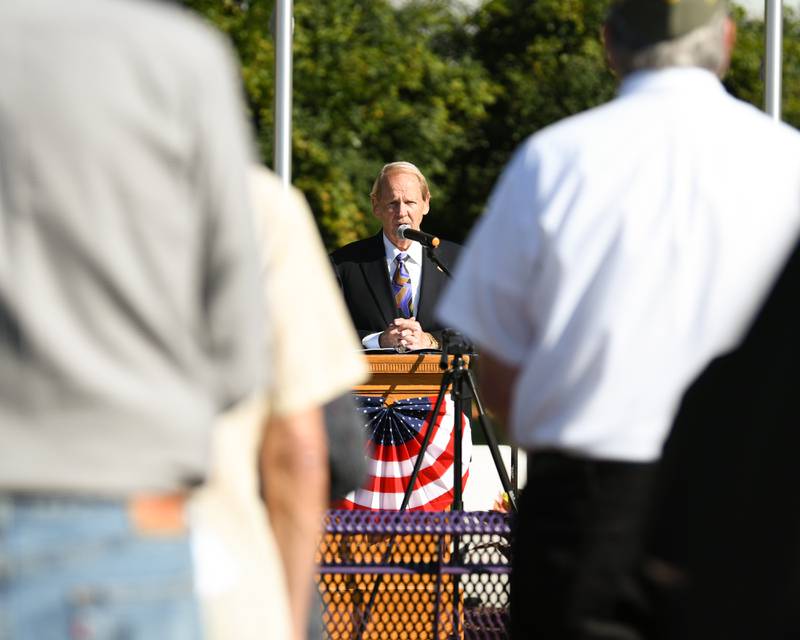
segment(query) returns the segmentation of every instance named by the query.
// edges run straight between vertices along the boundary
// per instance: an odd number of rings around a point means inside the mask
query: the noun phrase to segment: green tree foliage
[[[471,55],[482,63],[494,81],[500,85],[501,93],[491,106],[489,116],[475,133],[473,146],[458,166],[460,188],[453,193],[453,207],[466,216],[466,227],[480,214],[494,182],[516,146],[528,135],[560,119],[608,100],[613,94],[615,83],[605,63],[600,34],[607,3],[602,0],[489,0],[469,20],[473,33]]]
[[[735,8],[734,13],[737,24],[737,42],[730,69],[725,78],[724,83],[730,93],[760,108],[764,106],[764,90],[763,71],[765,44],[765,29],[763,20],[747,16],[742,8]],[[783,92],[782,116],[785,121],[796,127],[800,127],[800,14],[787,6],[784,10],[783,58],[783,72],[782,76]]]
[[[326,237],[341,243],[361,237],[378,226],[371,213],[367,195],[375,175],[385,162],[403,159],[416,163],[431,181],[434,203],[446,190],[449,167],[468,143],[468,131],[487,116],[485,106],[493,98],[493,88],[481,66],[449,44],[458,34],[459,24],[446,2],[413,3],[398,11],[383,0],[342,0],[321,3],[315,0],[296,1],[295,77],[297,96],[295,112],[297,131],[294,142],[296,154],[297,185],[309,194]]]
[[[472,14],[449,0],[416,0],[398,7],[385,0],[295,0],[293,172],[294,183],[305,192],[329,248],[372,233],[379,225],[371,214],[368,196],[372,181],[383,163],[401,159],[412,161],[429,177],[432,189],[432,213],[426,220],[426,229],[455,240],[463,238],[485,205],[489,192],[514,148],[528,135],[565,117],[611,99],[617,84],[606,65],[600,34],[609,0],[485,0]],[[271,163],[273,139],[274,45],[269,27],[274,0],[185,0],[231,36],[242,60],[242,71],[263,160]],[[742,9],[734,9],[740,38],[725,84],[731,93],[760,107],[764,102],[761,70],[764,47],[764,22],[747,17]],[[787,9],[784,27],[784,119],[800,126],[800,20],[796,12]]]
[[[449,169],[469,145],[470,131],[487,117],[486,107],[497,92],[481,65],[470,59],[464,46],[463,22],[447,2],[429,0],[396,8],[384,0],[295,0],[293,172],[295,185],[306,193],[328,246],[335,246],[373,232],[380,225],[372,215],[368,195],[374,177],[385,162],[403,159],[416,163],[430,180],[435,209],[451,187]],[[188,2],[233,36],[241,58],[246,86],[258,127],[262,156],[270,160],[272,140],[272,82],[274,51],[268,29],[272,2],[253,0],[247,3],[194,0]]]
[[[479,214],[494,183],[513,150],[526,136],[558,120],[611,99],[618,83],[607,67],[601,40],[602,25],[610,0],[486,0],[470,19],[473,34],[471,55],[484,66],[502,89],[475,139],[475,145],[454,170],[460,172],[459,187],[452,193],[454,209],[466,213],[468,225]],[[733,6],[738,28],[738,39],[730,70],[725,79],[726,86],[732,94],[761,108],[763,104],[764,86],[761,72],[765,37],[763,20],[748,17],[741,7]],[[800,126],[800,18],[796,12],[785,7],[783,61],[783,119],[794,126]]]
[[[786,8],[785,12],[786,16],[784,27],[783,60],[783,100],[782,111],[784,120],[796,128],[800,128],[800,13],[795,9]]]

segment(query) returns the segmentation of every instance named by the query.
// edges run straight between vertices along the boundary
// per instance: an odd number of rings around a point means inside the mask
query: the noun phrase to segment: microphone
[[[437,237],[418,230],[413,229],[407,224],[398,225],[397,233],[402,238],[415,241],[426,247],[434,248],[438,247],[440,243],[440,239]]]

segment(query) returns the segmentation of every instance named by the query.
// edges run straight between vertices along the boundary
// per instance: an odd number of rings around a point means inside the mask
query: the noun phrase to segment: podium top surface
[[[418,352],[401,354],[386,351],[367,353],[366,357],[371,375],[367,383],[354,387],[354,393],[365,395],[382,395],[396,399],[437,393],[444,371],[440,368],[441,352]],[[469,366],[470,357],[465,354],[464,359],[466,366]],[[448,361],[452,361],[453,356],[448,356]]]

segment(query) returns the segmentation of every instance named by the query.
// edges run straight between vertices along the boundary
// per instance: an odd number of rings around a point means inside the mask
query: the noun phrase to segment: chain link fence
[[[325,531],[318,550],[318,585],[324,605],[323,619],[325,636],[333,640],[414,640],[507,639],[511,540],[508,515],[497,512],[407,512],[329,511],[326,518]]]

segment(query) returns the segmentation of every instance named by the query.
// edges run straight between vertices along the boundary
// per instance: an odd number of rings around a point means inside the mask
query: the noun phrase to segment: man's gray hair
[[[416,176],[419,181],[422,197],[427,200],[430,196],[428,184],[426,179],[422,173],[414,164],[404,161],[398,161],[384,165],[374,182],[370,195],[371,200],[374,202],[380,199],[381,191],[384,179],[389,175],[396,173],[407,173]]]
[[[626,39],[624,31],[615,29],[613,20],[608,23],[611,39],[610,48],[612,52],[616,69],[623,76],[639,70],[650,69],[662,69],[672,67],[700,67],[719,75],[722,71],[726,62],[725,27],[727,12],[721,9],[708,23],[678,38],[637,49],[634,43]]]

